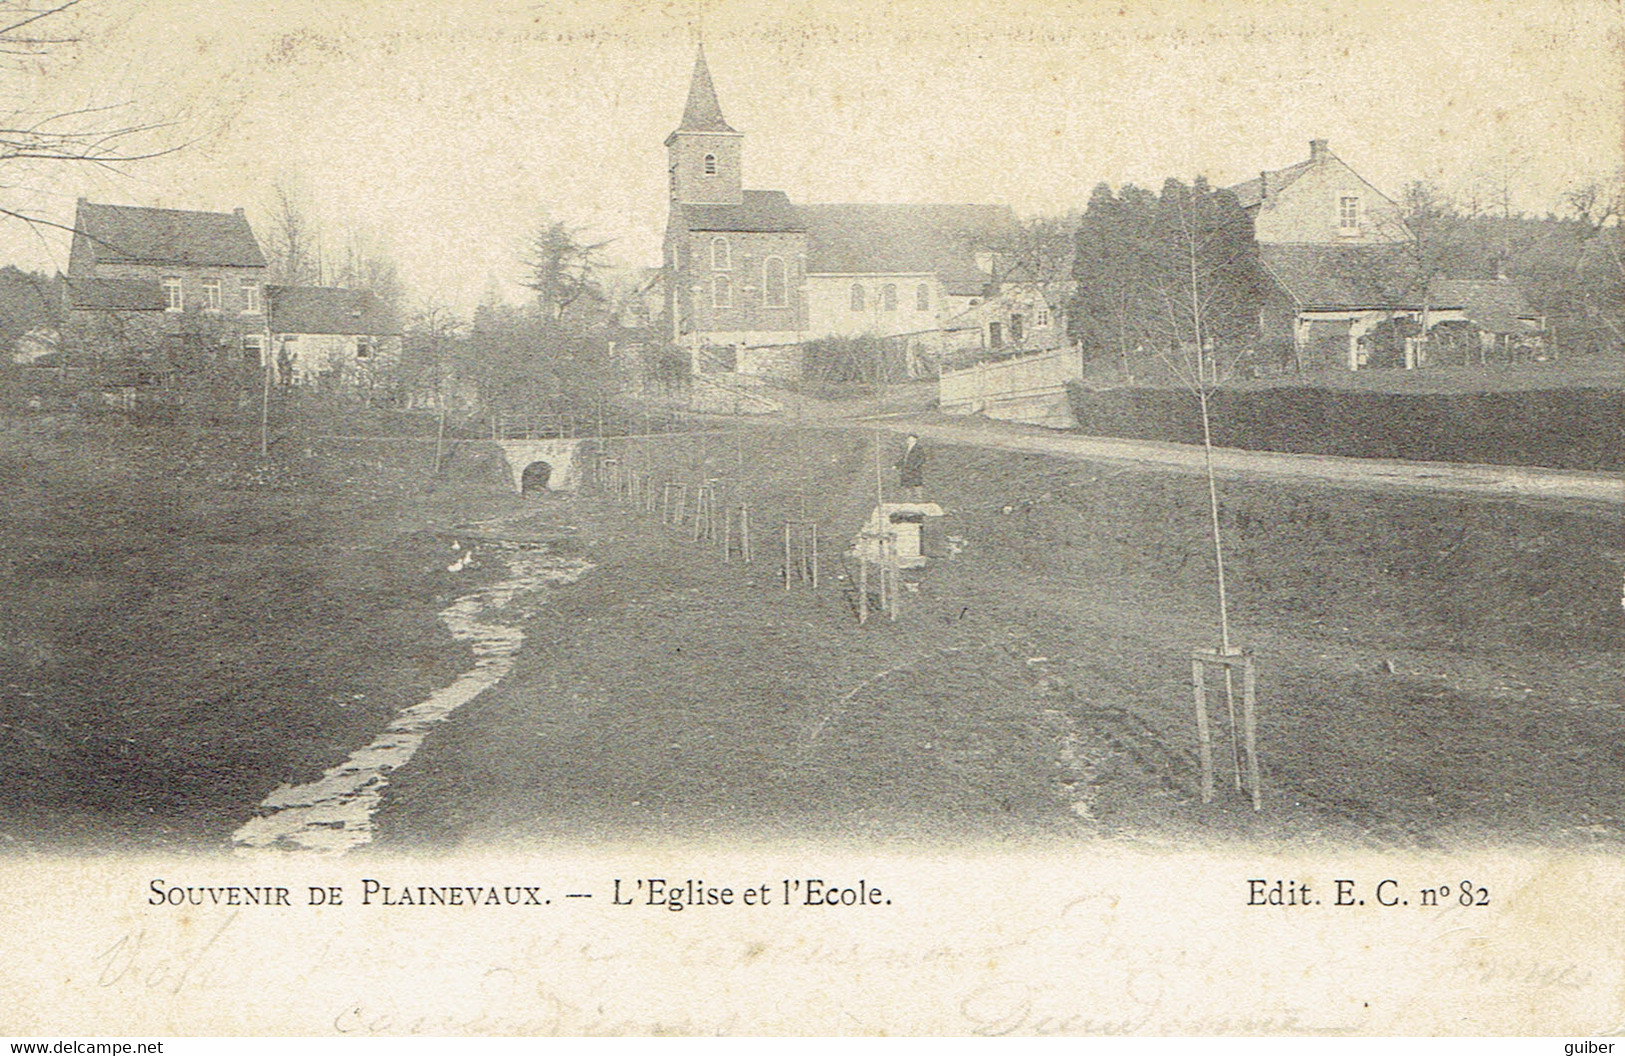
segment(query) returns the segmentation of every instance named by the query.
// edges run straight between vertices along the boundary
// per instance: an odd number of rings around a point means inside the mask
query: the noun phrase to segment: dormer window
[[[882,290],[882,306],[885,311],[896,311],[898,306],[897,288],[895,284],[886,284]]]
[[[1342,196],[1339,201],[1339,233],[1354,233],[1358,231],[1360,226],[1359,217],[1359,207],[1360,199],[1355,196]]]
[[[717,174],[717,160],[716,155],[708,153],[703,157],[703,168],[704,174],[709,176]]]
[[[854,283],[850,289],[850,310],[854,312],[864,312],[866,300],[865,290],[862,284]]]
[[[729,244],[723,236],[715,236],[711,242],[711,262],[713,270],[729,270],[731,266]]]
[[[917,287],[916,294],[916,309],[921,312],[928,311],[930,307],[930,296],[929,287],[925,284],[921,284]]]

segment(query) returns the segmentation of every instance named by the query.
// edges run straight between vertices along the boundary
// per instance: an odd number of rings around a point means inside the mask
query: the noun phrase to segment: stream
[[[233,832],[232,843],[238,854],[265,849],[338,855],[372,840],[372,816],[380,804],[389,773],[407,764],[435,725],[508,675],[526,635],[517,625],[490,620],[516,597],[554,585],[570,584],[595,566],[585,561],[564,559],[543,550],[516,550],[507,554],[508,578],[457,599],[438,616],[457,641],[470,641],[475,661],[473,668],[422,702],[402,710],[378,737],[312,782],[296,786],[282,785],[260,802],[258,814]]]

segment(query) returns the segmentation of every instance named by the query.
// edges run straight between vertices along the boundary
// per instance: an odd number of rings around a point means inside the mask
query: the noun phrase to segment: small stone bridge
[[[579,439],[540,439],[536,440],[494,440],[502,448],[517,492],[546,491],[572,491],[580,485],[582,475],[583,445],[589,442]]]

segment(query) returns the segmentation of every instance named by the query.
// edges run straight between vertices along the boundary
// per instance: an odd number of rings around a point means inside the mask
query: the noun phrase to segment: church
[[[968,343],[996,348],[1019,347],[1062,330],[1058,314],[1027,299],[1006,298],[998,277],[1001,247],[1011,245],[1020,228],[1008,206],[929,204],[793,204],[783,191],[743,189],[743,135],[724,119],[702,46],[698,53],[680,126],[667,137],[669,210],[664,246],[666,337],[689,357],[692,373],[770,376],[792,370],[800,343],[822,337],[869,335],[903,340],[912,351],[936,354]]]

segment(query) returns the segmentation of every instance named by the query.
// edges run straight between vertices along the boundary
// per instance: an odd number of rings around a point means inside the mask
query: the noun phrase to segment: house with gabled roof
[[[1317,245],[1366,246],[1411,242],[1412,234],[1399,219],[1399,206],[1334,154],[1325,139],[1310,140],[1310,158],[1280,170],[1260,172],[1259,177],[1228,188],[1253,219],[1255,240],[1262,245]]]
[[[82,198],[78,201],[64,291],[68,341],[101,354],[172,363],[184,355],[207,358],[238,357],[257,368],[264,360],[267,330],[264,297],[266,260],[241,208],[225,213],[150,208],[94,203]]]
[[[1521,292],[1509,282],[1449,279],[1422,273],[1414,235],[1402,221],[1402,208],[1333,154],[1325,139],[1314,139],[1307,160],[1228,188],[1253,220],[1261,268],[1269,281],[1259,321],[1264,342],[1288,349],[1298,369],[1332,366],[1355,370],[1365,367],[1421,365],[1436,328],[1447,338],[1433,354],[1436,359],[1459,346],[1465,333],[1476,346],[1538,344],[1542,321],[1528,310]]]
[[[1019,227],[1008,206],[973,204],[793,204],[783,191],[744,189],[742,179],[744,136],[723,117],[702,47],[698,53],[682,119],[667,139],[670,207],[664,249],[667,336],[674,345],[689,352],[694,373],[774,374],[792,368],[799,343],[820,337],[870,334],[888,337],[939,335],[945,322],[996,293],[994,255]]]
[[[286,383],[298,385],[331,385],[368,392],[381,375],[399,362],[403,330],[399,316],[384,300],[368,290],[274,285],[267,287],[268,324],[279,373]]]

